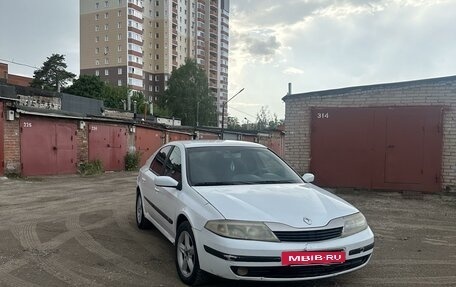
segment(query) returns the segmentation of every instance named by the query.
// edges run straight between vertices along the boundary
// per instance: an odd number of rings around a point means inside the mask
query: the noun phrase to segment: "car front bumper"
[[[374,241],[374,236],[370,228],[351,236],[316,242],[303,243],[289,242],[268,242],[240,240],[221,237],[203,228],[202,230],[194,230],[200,265],[201,269],[218,276],[229,279],[240,280],[271,281],[289,281],[317,279],[339,275],[359,269],[367,264],[373,251]],[[283,251],[344,251],[346,255],[346,262],[338,264],[316,265],[282,266],[281,257]]]

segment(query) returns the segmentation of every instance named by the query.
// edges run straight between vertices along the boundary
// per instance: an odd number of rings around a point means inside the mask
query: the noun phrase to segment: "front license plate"
[[[303,265],[318,264],[322,265],[329,264],[341,263],[345,262],[346,258],[345,252],[341,251],[327,252],[310,252],[304,251],[306,252],[282,252],[282,265]]]

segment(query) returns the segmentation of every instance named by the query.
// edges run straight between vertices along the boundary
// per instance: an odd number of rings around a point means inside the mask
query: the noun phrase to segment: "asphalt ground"
[[[143,231],[136,228],[134,207],[135,203],[135,173],[122,172],[90,177],[71,176],[24,179],[0,179],[0,286],[184,286],[180,281],[175,270],[173,246],[155,229]],[[355,205],[364,213],[376,237],[374,254],[368,266],[358,271],[329,279],[291,283],[239,282],[214,278],[207,286],[450,286],[456,286],[456,195],[365,191],[359,190],[339,190],[334,192]]]

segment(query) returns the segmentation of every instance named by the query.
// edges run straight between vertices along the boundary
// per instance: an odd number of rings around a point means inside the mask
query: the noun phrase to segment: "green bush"
[[[101,174],[104,172],[103,165],[101,161],[102,160],[94,160],[96,161],[91,161],[79,164],[79,173],[84,176]]]
[[[126,154],[125,159],[125,170],[128,171],[135,171],[139,169],[139,165],[141,157],[141,156],[140,152],[136,151],[134,152],[130,152]]]

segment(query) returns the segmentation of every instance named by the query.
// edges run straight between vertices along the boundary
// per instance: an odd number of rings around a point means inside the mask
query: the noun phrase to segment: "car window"
[[[164,175],[164,166],[166,158],[171,148],[171,146],[167,146],[163,148],[157,153],[150,166],[150,170],[155,174],[159,176],[160,176]]]
[[[165,174],[163,175],[169,176],[175,179],[176,181],[181,182],[181,152],[179,148],[178,147],[174,147],[166,163],[166,167]]]
[[[237,147],[228,147],[205,147],[189,148],[187,154],[187,175],[190,184],[195,186],[226,185],[255,184],[301,183],[302,179],[282,160],[272,152],[265,148]]]

